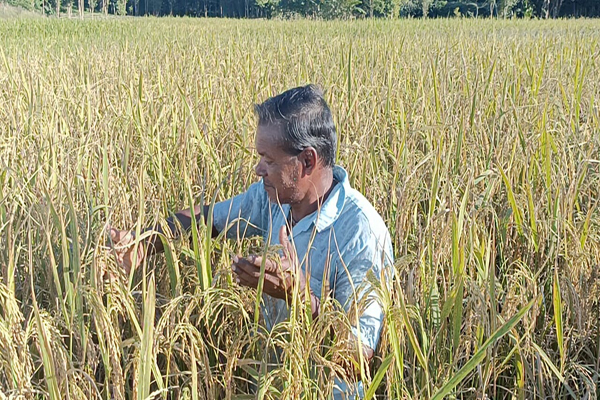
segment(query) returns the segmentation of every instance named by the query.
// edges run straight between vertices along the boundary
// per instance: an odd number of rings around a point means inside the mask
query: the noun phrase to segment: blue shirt
[[[293,227],[291,241],[294,245],[302,268],[313,292],[319,298],[330,290],[333,297],[348,311],[355,302],[359,301],[366,281],[367,272],[372,269],[375,277],[391,276],[393,257],[391,238],[383,219],[365,197],[350,186],[347,173],[342,167],[336,166],[333,170],[334,179],[338,182],[319,209],[301,220]],[[277,244],[280,227],[286,224],[290,209],[290,205],[271,203],[261,181],[251,185],[246,192],[225,201],[215,204],[213,212],[213,224],[220,231],[227,229],[228,238],[258,236],[269,238],[272,245]],[[359,318],[358,327],[353,327],[353,331],[363,344],[376,350],[384,315],[381,307],[377,301],[371,301]],[[265,296],[264,316],[268,329],[288,318],[288,307],[285,301]],[[344,382],[338,381],[339,389],[334,391],[334,398],[338,399],[354,391],[361,397],[362,387],[351,389]]]

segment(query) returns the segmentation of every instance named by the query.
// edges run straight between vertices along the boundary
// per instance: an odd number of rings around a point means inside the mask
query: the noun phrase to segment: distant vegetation
[[[31,10],[22,7],[16,6],[0,1],[0,18],[11,18],[34,17],[38,17],[42,15],[40,10]]]
[[[490,16],[505,18],[520,17],[525,18],[600,17],[600,1],[596,0],[75,0],[4,0],[11,4],[31,10],[39,10],[48,15],[58,15],[65,13],[70,16],[76,14],[83,16],[84,11],[109,14],[142,16],[146,15],[163,16],[167,15],[178,16],[229,17],[236,18],[279,18],[304,17],[325,19],[340,18],[361,18],[450,17],[462,16],[473,17],[486,17]]]

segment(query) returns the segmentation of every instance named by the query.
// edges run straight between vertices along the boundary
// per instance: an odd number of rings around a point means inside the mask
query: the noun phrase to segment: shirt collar
[[[318,233],[330,227],[335,222],[342,212],[345,202],[347,193],[350,188],[347,171],[340,166],[334,166],[333,171],[333,176],[338,183],[335,186],[325,201],[318,210],[307,216],[297,223],[292,230],[294,234],[308,230],[314,223]]]

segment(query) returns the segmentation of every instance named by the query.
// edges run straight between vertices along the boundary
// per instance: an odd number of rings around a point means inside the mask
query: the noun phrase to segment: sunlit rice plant
[[[257,312],[256,293],[237,286],[230,277],[230,254],[265,250],[259,242],[210,239],[205,221],[197,221],[189,240],[164,238],[166,254],[150,258],[137,273],[125,277],[106,246],[105,228],[110,225],[138,232],[190,204],[210,204],[239,193],[253,181],[255,119],[251,105],[298,84],[318,83],[325,91],[338,125],[338,162],[348,170],[352,184],[372,202],[384,218],[392,234],[396,259],[394,281],[370,279],[387,315],[376,359],[355,378],[365,382],[366,398],[414,399],[597,398],[600,379],[600,217],[598,209],[600,178],[600,24],[594,20],[558,21],[436,20],[327,22],[307,21],[247,21],[143,18],[75,21],[39,19],[0,21],[0,398],[101,399],[324,398],[332,392],[333,376],[343,376],[353,359],[346,338],[352,318],[326,297],[316,322],[297,301],[290,320],[267,332]]]

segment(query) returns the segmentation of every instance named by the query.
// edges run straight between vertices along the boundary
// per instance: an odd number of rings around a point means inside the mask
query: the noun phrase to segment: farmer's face
[[[255,141],[256,149],[260,157],[258,164],[255,167],[255,173],[263,179],[263,183],[271,201],[283,204],[293,204],[301,201],[303,196],[300,188],[302,172],[302,166],[297,156],[291,155],[282,149],[281,145],[282,143],[281,128],[276,125],[268,124],[258,126]]]

